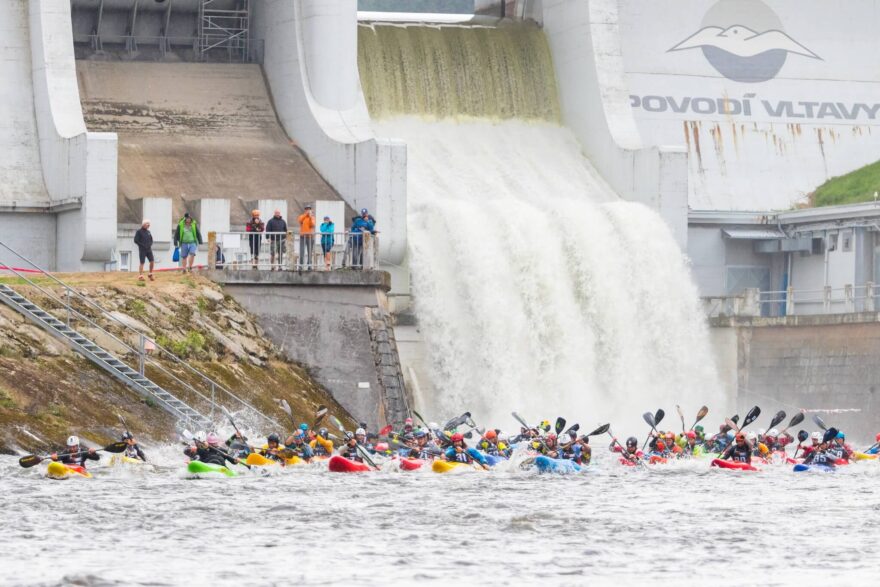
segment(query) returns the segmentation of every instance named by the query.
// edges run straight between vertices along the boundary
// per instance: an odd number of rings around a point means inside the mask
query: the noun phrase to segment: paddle
[[[375,469],[380,469],[370,458],[366,451],[356,439],[356,438],[348,434],[341,422],[337,417],[331,416],[331,420],[342,433],[346,441],[348,441],[352,438],[355,438],[357,451],[366,462]]]
[[[36,455],[27,455],[19,459],[19,465],[24,468],[30,468],[38,464],[47,459],[51,459],[51,455],[40,456]],[[96,449],[96,452],[104,451],[109,453],[118,454],[123,452],[127,446],[125,442],[120,441],[111,444],[102,448]],[[88,452],[88,449],[77,451],[73,453],[63,453],[55,455],[59,458],[70,456],[78,456]]]
[[[452,430],[466,423],[471,416],[470,412],[466,412],[463,414],[455,418],[451,419],[443,426],[443,430]]]
[[[323,420],[326,415],[329,411],[327,407],[323,405],[319,405],[316,411],[315,416],[312,423],[312,430],[317,429],[317,428]]]
[[[566,423],[566,419],[560,416],[556,420],[554,430],[558,437],[562,432],[565,427]]]
[[[809,439],[809,433],[804,430],[800,430],[797,435],[798,443],[793,455],[792,460],[796,459],[798,453],[802,448],[802,443]]]
[[[661,408],[662,409],[658,409],[654,415],[654,421],[655,427],[658,426],[665,416],[665,411]]]
[[[676,405],[676,409],[681,421],[682,427],[682,433],[686,432],[685,422],[684,417],[683,411],[679,405]]]
[[[769,427],[768,425],[768,430],[772,429],[785,419],[787,413],[783,410],[780,410],[771,420]]]
[[[813,421],[817,424],[818,427],[825,431],[829,430],[828,429],[828,428],[822,419],[816,414],[815,413],[812,417]]]
[[[760,415],[761,411],[758,406],[754,406],[747,414],[743,421],[743,426],[737,426],[737,420],[733,419],[729,419],[725,420],[726,424],[732,428],[737,430],[737,432],[741,432],[744,428],[756,420]]]
[[[570,437],[570,432],[574,431],[576,434],[580,427],[577,423],[568,428],[563,434]],[[562,448],[568,448],[577,441],[576,437],[575,440],[572,440],[562,446]]]
[[[622,457],[626,459],[631,462],[645,466],[641,459],[637,456],[629,453],[624,446],[619,443],[619,442],[613,434],[610,429],[610,424],[605,426],[606,430],[605,431],[611,438],[613,443],[620,447]]]
[[[221,406],[222,410],[233,427],[235,431],[237,436],[244,442],[246,442],[246,439],[237,426],[234,420],[232,415],[225,406]]]
[[[643,413],[643,418],[645,421],[651,428],[655,432],[657,432],[656,425],[656,419],[653,413],[648,412]],[[651,435],[650,436],[650,432],[643,445],[642,450],[644,450],[648,443],[650,439]]]
[[[121,423],[123,427],[126,434],[130,434],[126,421],[120,413],[117,413],[117,416]]]
[[[697,414],[694,424],[690,428],[692,431],[698,423],[708,414],[709,408],[704,405],[700,409]]]
[[[793,416],[790,421],[788,425],[780,432],[780,436],[785,435],[788,429],[799,424],[804,420],[805,416],[803,412],[799,412]]]

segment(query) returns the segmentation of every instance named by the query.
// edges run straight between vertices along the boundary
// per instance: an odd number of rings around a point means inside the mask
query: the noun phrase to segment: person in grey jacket
[[[144,218],[141,228],[135,233],[134,242],[138,247],[139,257],[139,280],[143,282],[144,278],[143,274],[145,261],[149,259],[149,271],[148,276],[150,281],[154,281],[154,256],[152,251],[153,239],[150,230],[150,221]]]

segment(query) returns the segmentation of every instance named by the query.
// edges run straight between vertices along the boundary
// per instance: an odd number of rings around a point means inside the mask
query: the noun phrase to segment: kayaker
[[[229,452],[238,458],[245,458],[253,451],[248,443],[248,438],[238,431],[235,431],[233,435],[225,442]]]
[[[363,462],[363,459],[358,448],[358,442],[355,436],[349,432],[346,432],[346,436],[347,440],[345,444],[338,449],[339,455],[349,460],[357,462]]]
[[[560,449],[557,442],[558,439],[556,433],[551,433],[545,438],[543,443],[539,443],[537,449],[539,453],[552,458],[561,458],[562,451]]]
[[[878,454],[880,451],[880,432],[875,437],[875,444],[870,447],[863,452],[866,454]]]
[[[201,430],[194,436],[193,440],[194,444],[188,447],[183,451],[185,455],[193,460],[197,460],[202,462],[221,466],[225,466],[227,461],[233,464],[238,464],[240,460],[220,449],[220,438],[213,433],[207,434]]]
[[[267,437],[267,443],[261,447],[258,453],[262,456],[274,461],[285,463],[285,459],[278,454],[282,449],[280,442],[280,435],[273,433]]]
[[[836,436],[831,442],[828,451],[829,455],[835,460],[849,461],[851,459],[853,452],[850,446],[845,443],[845,434],[841,431],[839,431]]]
[[[412,434],[414,431],[414,423],[412,418],[409,417],[405,419],[403,428],[399,434],[401,436],[408,434]]]
[[[127,431],[122,434],[121,440],[126,443],[126,447],[122,454],[131,459],[138,459],[145,462],[147,461],[144,453],[130,432]]]
[[[804,464],[821,465],[832,467],[835,465],[836,457],[830,453],[830,443],[822,442],[820,437],[820,443],[812,448],[809,453],[805,454],[804,460]]]
[[[703,451],[702,447],[697,442],[697,433],[693,430],[689,430],[684,434],[685,442],[684,446],[682,447],[680,456],[689,457],[701,455]]]
[[[706,440],[704,428],[702,425],[696,425],[693,430],[696,434],[697,444],[703,446]]]
[[[501,457],[505,458],[509,458],[511,450],[498,436],[498,431],[494,429],[488,429],[483,436],[478,446],[479,449],[489,455]]]
[[[309,445],[313,452],[314,456],[324,457],[325,456],[330,456],[333,452],[334,447],[332,442],[329,438],[329,433],[327,428],[320,428],[315,438],[310,441]]]
[[[402,458],[411,458],[411,454],[414,449],[416,444],[414,433],[406,433],[400,437],[401,444],[398,448],[398,456]]]
[[[101,457],[94,449],[81,447],[79,438],[75,434],[68,437],[64,450],[60,452],[55,452],[50,455],[51,460],[60,462],[64,464],[73,465],[85,466],[86,460],[98,461]]]
[[[638,439],[635,437],[630,437],[626,439],[625,450],[621,453],[623,457],[630,461],[636,462],[642,459],[645,455],[638,447]]]
[[[461,433],[456,433],[451,436],[452,445],[446,451],[444,456],[447,461],[466,463],[471,463],[475,461],[487,468],[486,458],[478,451],[472,448],[468,448]]]
[[[366,441],[363,446],[366,450],[372,454],[379,452],[377,446],[379,443],[379,435],[374,432],[368,432],[366,436]]]
[[[667,448],[664,440],[658,438],[655,442],[652,448],[649,453],[649,458],[653,460],[656,459],[665,459],[669,457],[670,453]]]
[[[285,447],[295,453],[295,455],[308,462],[313,458],[314,454],[310,446],[305,442],[306,438],[306,432],[301,428],[293,432],[292,436],[287,439]]]
[[[744,434],[740,432],[735,435],[734,442],[724,450],[720,457],[723,460],[730,460],[736,462],[741,462],[751,464],[752,452],[752,448],[748,443]]]
[[[354,436],[358,444],[359,444],[366,450],[372,449],[372,446],[367,447],[367,435],[366,431],[362,426],[356,429]]]
[[[574,451],[572,460],[581,465],[589,465],[591,462],[592,454],[592,450],[589,444],[589,437],[585,435],[579,438],[577,442],[574,446]]]
[[[682,451],[676,440],[676,433],[669,431],[665,435],[665,443],[669,451],[673,455],[679,455]]]

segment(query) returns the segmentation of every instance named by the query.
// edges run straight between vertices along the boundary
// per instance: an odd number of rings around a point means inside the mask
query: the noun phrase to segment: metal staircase
[[[179,419],[181,423],[196,429],[206,429],[211,427],[211,420],[150,380],[143,373],[128,366],[118,358],[81,334],[22,295],[17,293],[7,285],[0,285],[0,300],[22,314],[35,324],[72,347],[78,352],[106,371],[111,375],[146,398],[153,398],[164,409]]]
[[[269,424],[275,430],[282,430],[282,425],[154,341],[149,341],[155,349],[155,355],[147,352],[147,337],[108,312],[88,297],[39,267],[34,263],[1,241],[0,246],[31,268],[23,269],[0,265],[0,270],[8,271],[36,290],[59,311],[67,315],[65,322],[8,285],[0,284],[0,301],[14,309],[48,333],[65,343],[142,396],[153,400],[163,409],[177,418],[179,426],[200,429],[210,429],[219,413],[225,410],[221,398],[235,411],[243,409]],[[100,346],[72,327],[72,322],[82,322],[118,343],[128,357],[135,357],[131,365]],[[137,349],[115,335],[88,314],[99,316],[139,341]],[[152,381],[146,374],[147,366],[166,383],[161,386]],[[60,296],[39,282],[52,284],[63,292]],[[160,356],[167,360],[165,365],[156,359]],[[86,313],[77,309],[75,303],[79,304]]]
[[[218,49],[226,50],[228,61],[250,62],[250,19],[249,0],[200,0],[199,6],[198,29],[198,37],[199,55],[202,60],[207,60],[209,53]]]

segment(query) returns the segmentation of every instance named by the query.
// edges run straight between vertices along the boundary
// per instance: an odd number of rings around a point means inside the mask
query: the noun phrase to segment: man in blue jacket
[[[368,213],[368,211],[365,207],[361,212],[360,216],[353,218],[351,229],[351,243],[352,257],[351,266],[355,269],[364,269],[364,233],[375,234],[379,233],[375,229],[376,220]]]

